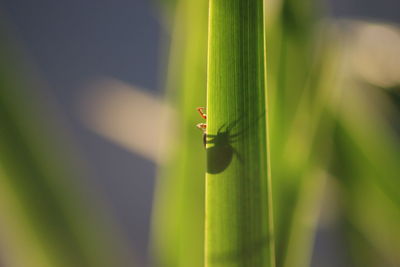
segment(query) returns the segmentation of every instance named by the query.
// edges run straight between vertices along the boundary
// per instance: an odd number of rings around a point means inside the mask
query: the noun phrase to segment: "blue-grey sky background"
[[[33,64],[48,84],[47,90],[53,95],[66,123],[72,131],[83,157],[91,168],[92,176],[91,180],[97,185],[107,201],[123,233],[127,236],[136,255],[143,266],[148,266],[147,256],[150,221],[155,172],[155,164],[126,150],[95,134],[83,126],[77,115],[76,108],[82,84],[98,77],[112,77],[148,90],[161,93],[163,88],[160,77],[165,76],[162,54],[167,35],[162,25],[156,0],[64,0],[0,0],[0,10],[12,26]],[[396,0],[329,0],[328,4],[331,16],[350,18],[362,18],[400,23],[400,2]]]

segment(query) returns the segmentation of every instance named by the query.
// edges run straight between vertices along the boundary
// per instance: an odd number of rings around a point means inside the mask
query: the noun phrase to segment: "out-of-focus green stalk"
[[[400,266],[400,258],[397,252],[400,250],[400,233],[398,225],[400,224],[400,198],[397,190],[400,186],[399,178],[400,168],[400,145],[399,138],[376,107],[380,97],[368,98],[368,88],[357,88],[347,87],[340,99],[340,112],[338,116],[338,128],[336,132],[335,146],[336,158],[335,174],[341,183],[344,227],[348,254],[353,266],[366,266],[370,267],[381,266]]]
[[[85,198],[81,195],[84,190],[79,190],[72,184],[79,172],[69,159],[69,149],[64,148],[54,126],[52,114],[43,101],[42,91],[37,88],[36,80],[28,76],[27,71],[16,64],[18,58],[9,44],[14,42],[8,40],[10,35],[0,26],[0,35],[2,39],[0,46],[0,203],[0,246],[2,258],[6,267],[76,267],[125,266],[130,263],[123,259],[115,239],[105,231],[105,225],[87,201],[90,197]]]
[[[158,180],[156,188],[153,221],[153,249],[156,266],[171,267],[204,266],[203,260],[204,256],[204,184],[205,162],[205,150],[202,139],[202,133],[196,127],[197,123],[204,121],[195,109],[206,105],[206,77],[208,1],[181,0],[177,3],[172,33],[171,53],[169,60],[167,97],[169,102],[177,111],[172,123],[168,140],[167,158],[164,165],[160,167]]]
[[[276,1],[270,15],[267,19],[268,68],[268,84],[270,117],[271,162],[274,202],[274,215],[277,257],[277,266],[295,267],[308,266],[311,254],[315,226],[317,222],[319,207],[318,201],[321,197],[323,188],[324,172],[328,159],[324,156],[324,160],[316,161],[326,145],[321,139],[320,132],[325,136],[329,136],[331,127],[323,123],[325,118],[324,111],[327,101],[330,87],[329,60],[325,63],[326,45],[319,40],[327,37],[318,33],[317,9],[314,1],[283,0]]]
[[[262,0],[210,0],[207,102],[208,115],[207,122],[207,163],[206,186],[206,233],[205,256],[206,266],[274,266],[273,243],[273,235],[271,231],[272,218],[270,218],[272,203],[267,162],[265,80],[264,39],[264,5]]]
[[[283,229],[288,238],[282,247],[280,253],[285,256],[281,260],[285,267],[305,267],[310,266],[313,247],[321,206],[327,189],[325,185],[329,176],[328,170],[332,159],[332,141],[336,122],[329,109],[329,104],[334,94],[332,90],[334,87],[338,62],[336,58],[338,54],[336,45],[328,35],[330,28],[323,24],[323,33],[319,33],[320,45],[315,53],[316,57],[313,65],[310,69],[310,74],[297,108],[284,151],[287,156],[285,164],[286,168],[290,168],[289,177],[300,180],[293,183],[291,189],[297,194],[293,199],[294,207],[281,206],[285,209],[292,209],[291,214],[287,217],[289,228]]]

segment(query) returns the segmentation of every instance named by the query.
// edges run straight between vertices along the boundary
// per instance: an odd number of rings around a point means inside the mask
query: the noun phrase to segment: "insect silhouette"
[[[232,147],[232,143],[237,140],[241,133],[233,134],[232,135],[231,131],[238,121],[238,119],[227,126],[224,124],[218,129],[217,134],[213,135],[205,133],[207,127],[205,123],[200,123],[196,126],[203,131],[203,141],[204,145],[208,144],[212,144],[212,146],[207,147],[207,172],[211,174],[216,174],[220,173],[226,169],[230,164],[235,154],[240,161],[242,160],[236,150]],[[206,120],[207,116],[203,111],[205,109],[201,107],[197,109],[201,116]]]

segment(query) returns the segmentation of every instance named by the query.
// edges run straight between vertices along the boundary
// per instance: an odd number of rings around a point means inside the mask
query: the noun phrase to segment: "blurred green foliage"
[[[203,266],[204,248],[204,186],[205,152],[203,145],[201,132],[195,127],[202,119],[196,111],[197,107],[205,106],[206,98],[207,27],[208,2],[204,1],[178,0],[175,9],[171,41],[167,85],[167,102],[177,109],[177,115],[172,119],[175,126],[169,134],[166,163],[160,169],[158,182],[156,189],[153,223],[153,242],[154,260],[156,266]]]
[[[396,251],[399,251],[399,196],[398,191],[400,156],[398,125],[396,106],[398,91],[396,87],[384,89],[356,79],[350,68],[348,42],[343,36],[342,29],[326,19],[320,1],[277,0],[266,2],[267,72],[269,102],[268,102],[275,233],[277,266],[293,267],[310,266],[313,256],[315,235],[322,231],[338,231],[343,251],[331,251],[331,255],[346,255],[342,260],[353,266],[396,266],[400,264]],[[168,72],[173,73],[174,80],[184,80],[188,77],[195,77],[198,73],[194,67],[193,55],[172,53],[171,62],[177,62],[176,57],[183,61],[185,56],[193,63],[190,68],[181,69],[182,65],[172,63]],[[198,140],[178,147],[177,151],[186,151],[185,155],[199,156],[198,163],[205,154],[197,152]],[[196,101],[186,99],[189,109],[178,108],[181,117],[192,116],[195,106],[203,106],[203,96]],[[192,39],[197,34],[204,36],[204,28],[193,27],[189,32]],[[176,87],[177,92],[194,96],[192,87]],[[173,217],[177,206],[165,205],[163,211]],[[199,187],[192,187],[190,195],[197,194],[196,190],[203,194],[200,178],[196,178]],[[167,164],[172,170],[182,168],[183,161],[171,160],[180,167],[173,167],[173,163]],[[196,165],[195,173],[207,170],[204,165]],[[192,128],[196,123],[195,119],[182,124]],[[163,185],[169,187],[184,188],[182,183]],[[193,23],[194,15],[179,23]],[[177,39],[179,26],[175,25],[173,40]],[[214,69],[215,75],[222,75],[224,69]],[[192,1],[190,6],[195,6],[206,1]],[[229,53],[232,48],[228,45],[221,53]],[[395,104],[388,107],[383,107],[390,99]],[[182,193],[177,202],[187,202]],[[202,84],[195,90],[204,90],[204,79]],[[176,11],[176,17],[182,17],[182,13]],[[175,225],[188,222],[186,218]],[[172,50],[178,46],[173,41]],[[391,109],[391,115],[387,115],[387,109]],[[198,54],[204,57],[204,50]],[[171,230],[168,235],[175,235]],[[163,224],[161,220],[155,223]]]
[[[60,132],[62,128],[49,104],[48,99],[41,89],[37,77],[30,75],[29,67],[17,56],[21,54],[7,29],[1,23],[0,28],[1,43],[0,48],[0,210],[0,231],[1,265],[7,267],[54,267],[122,266],[131,265],[122,251],[122,245],[110,230],[95,206],[90,200],[90,194],[74,185],[74,180],[83,178],[78,161],[73,160],[73,153],[64,142],[69,139]]]
[[[365,81],[351,70],[349,44],[340,27],[326,20],[319,1],[311,0],[266,0],[267,75],[267,90],[248,100],[240,94],[249,93],[235,82],[237,78],[242,83],[253,81],[249,77],[261,81],[260,74],[243,63],[240,69],[229,70],[230,60],[263,64],[263,53],[249,53],[251,47],[259,48],[261,42],[253,27],[243,31],[236,41],[242,42],[242,50],[235,48],[235,42],[229,38],[229,25],[246,25],[253,18],[239,12],[236,17],[221,6],[214,19],[218,22],[234,17],[217,35],[221,44],[209,62],[220,56],[225,58],[224,64],[212,66],[211,92],[216,99],[209,102],[211,132],[216,133],[224,119],[233,120],[242,112],[249,118],[257,117],[256,108],[265,109],[255,101],[264,102],[264,93],[270,97],[267,102],[273,202],[277,267],[307,267],[315,257],[315,236],[322,231],[337,232],[341,251],[329,251],[333,256],[344,255],[343,262],[355,267],[400,266],[400,234],[400,189],[399,84],[394,84],[387,88]],[[8,267],[132,266],[116,233],[112,232],[90,199],[89,193],[75,187],[74,182],[82,177],[81,170],[68,146],[52,109],[47,106],[48,100],[38,88],[40,84],[17,56],[18,52],[8,32],[1,27],[0,62],[0,234],[1,264]],[[206,151],[202,142],[202,133],[194,126],[202,121],[195,108],[206,105],[207,69],[208,0],[163,1],[167,18],[173,18],[169,59],[166,101],[176,109],[175,125],[169,134],[167,156],[160,168],[154,207],[152,245],[155,266],[204,266]],[[255,238],[246,234],[263,225],[247,224],[253,208],[262,207],[259,202],[248,201],[262,191],[260,198],[268,205],[267,184],[260,183],[262,188],[247,188],[248,183],[221,183],[216,191],[208,192],[214,217],[223,216],[233,218],[241,223],[237,229],[220,224],[211,226],[215,236],[223,237],[223,243],[210,243],[208,247],[232,249],[243,248],[244,254],[252,254],[258,247],[249,245]],[[257,125],[249,150],[242,144],[237,149],[244,152],[244,162],[252,161],[254,155],[265,148],[266,140],[255,140],[266,136],[264,127]],[[267,161],[233,173],[222,169],[221,177],[236,177],[267,165]],[[252,129],[251,119],[240,122],[242,128]],[[247,9],[260,1],[235,1],[229,3],[248,3]],[[220,76],[232,77],[222,85],[216,82]],[[238,190],[248,190],[241,194],[235,194],[232,184],[241,186]],[[235,260],[234,266],[249,266],[248,262]],[[229,99],[226,106],[218,102],[217,97]],[[232,205],[214,205],[219,198]],[[247,105],[254,109],[251,113],[241,107]],[[256,14],[260,14],[261,5],[256,5]],[[267,214],[261,213],[254,217],[264,218]],[[262,171],[256,175],[267,175]]]

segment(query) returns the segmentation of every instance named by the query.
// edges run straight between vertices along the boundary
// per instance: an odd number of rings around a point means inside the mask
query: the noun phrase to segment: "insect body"
[[[215,174],[220,173],[226,169],[230,164],[235,154],[238,155],[236,151],[232,146],[232,137],[229,130],[229,127],[224,127],[224,124],[218,131],[216,135],[206,135],[206,144],[211,144],[213,145],[207,148],[207,172],[211,174]]]
[[[232,128],[236,125],[237,121],[231,123],[227,126],[223,125],[218,129],[217,134],[214,135],[208,134],[206,132],[207,125],[204,123],[200,123],[196,126],[203,131],[203,137],[204,147],[207,143],[213,145],[207,148],[207,172],[211,174],[215,174],[220,173],[226,169],[230,164],[235,154],[240,161],[242,160],[236,150],[232,147],[232,143],[237,140],[240,134],[232,134],[231,132]],[[203,111],[205,109],[202,107],[197,108],[197,109],[201,116],[206,120],[207,116]]]

